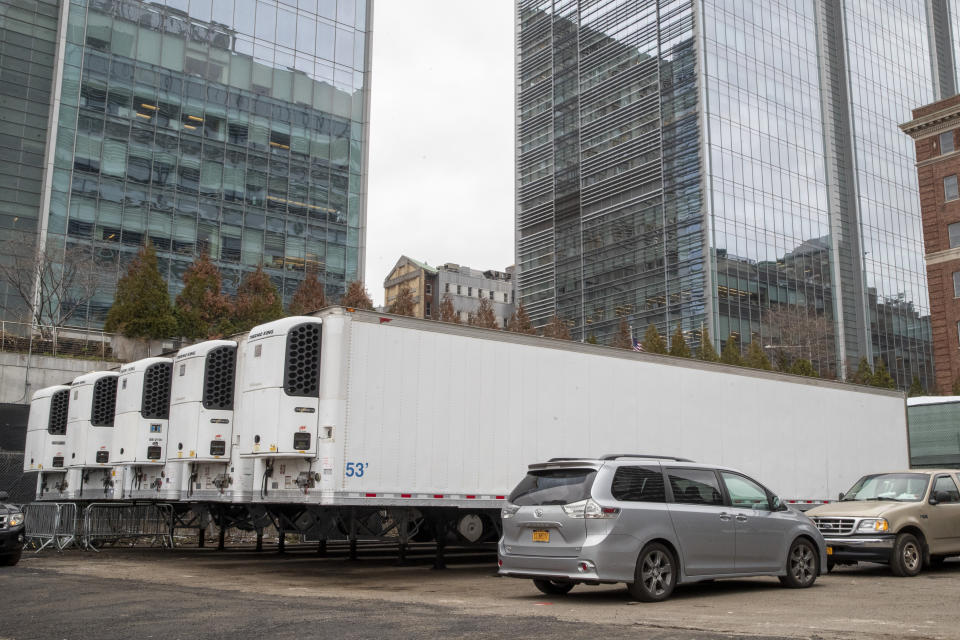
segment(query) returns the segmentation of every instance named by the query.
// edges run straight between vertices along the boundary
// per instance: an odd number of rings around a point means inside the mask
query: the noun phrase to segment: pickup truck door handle
[[[720,515],[720,519],[723,521],[728,521],[730,520],[730,516],[731,515],[726,512],[721,512]]]
[[[737,514],[739,515],[736,515],[736,521],[739,522],[745,522],[748,520],[747,516],[741,514]]]

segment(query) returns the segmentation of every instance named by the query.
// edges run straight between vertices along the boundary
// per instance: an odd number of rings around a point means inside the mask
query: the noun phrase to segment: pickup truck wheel
[[[671,596],[677,581],[678,568],[670,550],[660,543],[651,543],[642,550],[639,556],[635,570],[634,582],[628,585],[628,591],[635,599],[645,602],[657,602],[665,600]]]
[[[19,549],[11,553],[4,555],[0,555],[0,566],[14,566],[19,562],[21,558],[22,550]]]
[[[547,595],[563,595],[568,593],[573,587],[575,583],[563,581],[548,580],[534,579],[533,581],[538,590]]]
[[[808,539],[799,538],[792,543],[788,553],[786,567],[786,575],[779,577],[781,584],[789,588],[807,588],[813,585],[819,573],[819,559],[818,550]]]
[[[900,577],[910,577],[918,575],[922,571],[924,551],[915,535],[908,533],[900,533],[896,539],[890,561],[890,566],[893,574]]]

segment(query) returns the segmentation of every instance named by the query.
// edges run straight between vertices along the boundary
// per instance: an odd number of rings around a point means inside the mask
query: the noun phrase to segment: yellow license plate
[[[826,549],[826,553],[828,556],[833,554],[833,550],[831,546],[828,546]]]
[[[550,536],[550,532],[547,530],[532,530],[532,542],[549,542]]]

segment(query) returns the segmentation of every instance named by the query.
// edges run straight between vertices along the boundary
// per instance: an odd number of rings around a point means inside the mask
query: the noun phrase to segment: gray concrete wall
[[[0,354],[0,403],[28,404],[33,393],[42,388],[59,384],[68,384],[77,376],[93,371],[117,368],[121,365],[117,362],[33,355],[5,352]]]

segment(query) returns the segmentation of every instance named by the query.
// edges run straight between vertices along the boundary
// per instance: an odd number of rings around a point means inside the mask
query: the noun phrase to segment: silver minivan
[[[826,568],[826,546],[820,532],[808,517],[783,505],[779,498],[758,482],[733,469],[662,456],[610,455],[595,459],[555,459],[530,466],[527,475],[513,491],[502,511],[503,534],[499,544],[499,575],[531,579],[539,590],[548,594],[565,594],[576,584],[626,583],[632,597],[651,602],[667,600],[678,583],[751,576],[777,576],[785,587],[809,588]]]

